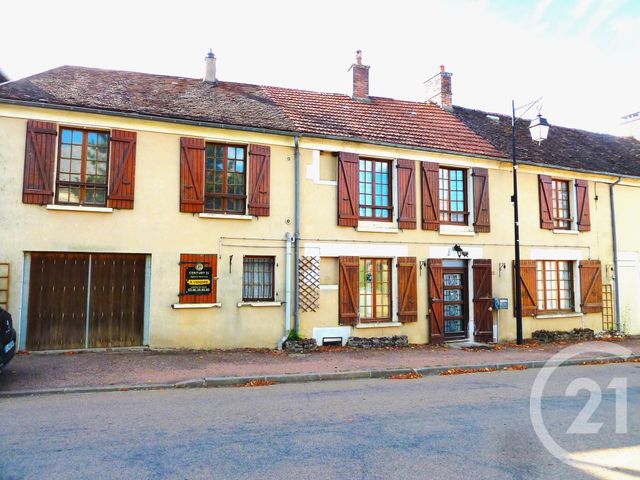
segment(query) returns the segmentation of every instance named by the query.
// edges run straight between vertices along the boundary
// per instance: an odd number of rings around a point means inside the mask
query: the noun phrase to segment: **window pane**
[[[69,193],[68,202],[71,203],[80,203],[80,188],[78,187],[73,187],[69,188]]]

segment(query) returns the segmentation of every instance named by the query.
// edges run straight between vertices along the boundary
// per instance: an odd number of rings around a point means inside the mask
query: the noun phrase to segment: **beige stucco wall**
[[[501,341],[515,339],[516,328],[513,313],[513,283],[512,264],[514,256],[513,240],[512,173],[510,162],[500,162],[484,159],[333,141],[322,141],[302,138],[301,224],[302,254],[312,255],[329,251],[334,260],[344,245],[344,255],[359,255],[350,246],[357,245],[363,256],[374,256],[377,248],[381,257],[414,256],[421,262],[432,256],[440,257],[443,251],[458,243],[466,250],[474,250],[477,257],[492,260],[493,296],[508,298],[510,309],[494,313]],[[420,181],[415,185],[418,204],[418,229],[379,233],[338,226],[336,219],[337,187],[329,182],[337,180],[337,156],[331,152],[352,151],[364,156],[390,160],[401,158],[438,162],[442,165],[467,167],[481,166],[489,169],[491,232],[467,235],[455,235],[420,230]],[[521,259],[563,259],[576,260],[599,259],[603,265],[603,283],[612,282],[611,268],[613,263],[608,190],[605,184],[596,185],[595,181],[610,182],[615,179],[561,170],[520,165],[519,179]],[[592,231],[576,233],[560,233],[541,229],[539,225],[538,173],[569,180],[579,178],[589,180]],[[418,278],[418,322],[381,328],[353,328],[353,335],[368,336],[407,334],[411,342],[422,343],[428,341],[427,273],[425,268],[420,268]],[[597,331],[602,329],[601,314],[580,314],[578,304],[574,315],[548,318],[525,317],[522,322],[525,338],[538,329],[570,329],[576,327],[589,327]],[[314,327],[328,327],[337,325],[338,290],[321,290],[320,311],[313,313],[301,313],[301,332],[310,337]],[[575,296],[579,305],[579,282],[575,281]],[[578,280],[580,276],[576,265],[574,277]],[[404,253],[389,254],[393,249]],[[322,199],[320,209],[317,199]]]
[[[616,223],[618,250],[618,260],[620,296],[620,318],[622,328],[630,334],[640,335],[640,231],[638,227],[638,209],[640,194],[640,181],[631,181],[627,180],[614,187],[616,214]],[[609,188],[605,187],[603,191],[603,195],[609,196]]]
[[[282,145],[287,140],[246,133],[130,120],[122,118],[42,110],[29,110],[2,106],[0,110],[0,169],[9,180],[0,186],[0,261],[10,261],[12,268],[10,299],[11,311],[17,320],[21,315],[23,264],[24,252],[47,251],[142,253],[151,255],[150,344],[155,347],[221,348],[244,347],[274,347],[284,333],[284,305],[273,307],[238,307],[242,293],[242,258],[244,254],[275,255],[277,264],[275,275],[277,300],[285,301],[285,233],[292,230],[293,208],[293,149]],[[44,206],[22,204],[22,183],[26,126],[25,117],[56,121],[60,124],[92,127],[129,129],[137,131],[135,206],[134,210],[116,210],[112,213],[95,213],[47,210]],[[199,136],[212,140],[271,144],[271,216],[250,220],[206,219],[179,211],[179,136]],[[170,306],[178,302],[179,280],[179,258],[181,253],[220,253],[218,275],[218,298],[222,308],[175,310]],[[263,241],[248,241],[241,238],[263,238]],[[230,272],[229,259],[232,254],[233,258]]]
[[[291,137],[128,119],[120,117],[1,105],[0,110],[0,169],[9,180],[0,185],[0,261],[11,261],[12,273],[10,302],[12,314],[19,320],[21,313],[24,252],[37,251],[63,251],[144,253],[151,256],[150,345],[156,347],[222,348],[245,347],[274,347],[285,331],[284,305],[271,307],[237,307],[241,294],[243,254],[276,255],[276,299],[285,301],[285,234],[293,231],[294,209],[294,151]],[[459,244],[477,258],[492,259],[493,297],[508,297],[510,308],[500,312],[499,331],[501,341],[515,338],[512,291],[513,229],[510,163],[479,158],[301,137],[301,255],[321,255],[320,311],[300,314],[300,333],[311,337],[314,328],[338,326],[337,256],[354,250],[365,256],[414,256],[420,261],[445,255],[451,246]],[[455,235],[420,230],[420,185],[417,181],[418,229],[387,233],[358,231],[349,227],[336,226],[337,180],[337,151],[352,151],[361,155],[387,159],[404,158],[466,167],[479,166],[489,168],[490,182],[491,233]],[[128,129],[138,131],[135,208],[111,213],[61,212],[21,203],[26,120],[30,118],[88,127]],[[603,282],[612,283],[612,253],[608,185],[614,178],[522,165],[519,176],[522,258],[601,259],[605,271]],[[252,220],[207,219],[179,212],[179,136],[198,136],[212,141],[271,144],[271,216]],[[544,173],[560,178],[583,178],[589,180],[592,223],[591,232],[561,234],[539,229],[537,173]],[[176,310],[170,306],[178,301],[179,277],[178,261],[181,253],[218,253],[218,298],[221,308]],[[406,334],[415,343],[428,342],[427,269],[420,267],[418,275],[418,322],[387,327],[352,329],[352,335],[367,336]],[[620,250],[640,252],[634,225],[640,189],[620,186],[616,189]],[[566,318],[524,318],[524,336],[538,329],[566,329],[582,326],[601,329],[601,314],[577,315]],[[626,285],[627,297],[632,299],[633,287]]]

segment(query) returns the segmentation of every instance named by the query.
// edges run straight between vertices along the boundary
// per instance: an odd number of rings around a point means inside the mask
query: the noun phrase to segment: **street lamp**
[[[517,344],[521,346],[524,342],[523,337],[522,314],[521,270],[520,259],[519,216],[518,209],[518,190],[517,177],[518,167],[516,153],[516,112],[515,103],[512,99],[512,151],[513,173],[513,195],[512,199],[514,211],[514,228],[515,262],[515,292],[516,330]],[[538,113],[537,117],[530,124],[529,129],[533,140],[539,144],[547,138],[549,127],[547,120]],[[521,108],[528,107],[524,114],[534,105],[538,103],[541,99],[539,99]]]
[[[539,145],[543,140],[546,140],[548,134],[549,128],[549,124],[546,119],[542,117],[539,112],[537,116],[533,121],[532,119],[529,129],[533,140],[538,142]]]

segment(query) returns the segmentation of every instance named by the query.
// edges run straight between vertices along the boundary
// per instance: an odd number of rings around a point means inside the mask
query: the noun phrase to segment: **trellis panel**
[[[301,312],[315,312],[319,310],[320,278],[320,259],[316,256],[304,256],[300,258],[299,265],[299,304]]]

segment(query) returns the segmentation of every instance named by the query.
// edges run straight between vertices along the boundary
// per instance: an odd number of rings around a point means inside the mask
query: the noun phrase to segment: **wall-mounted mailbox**
[[[505,310],[509,308],[508,305],[508,299],[506,298],[493,298],[493,306],[494,310]]]

